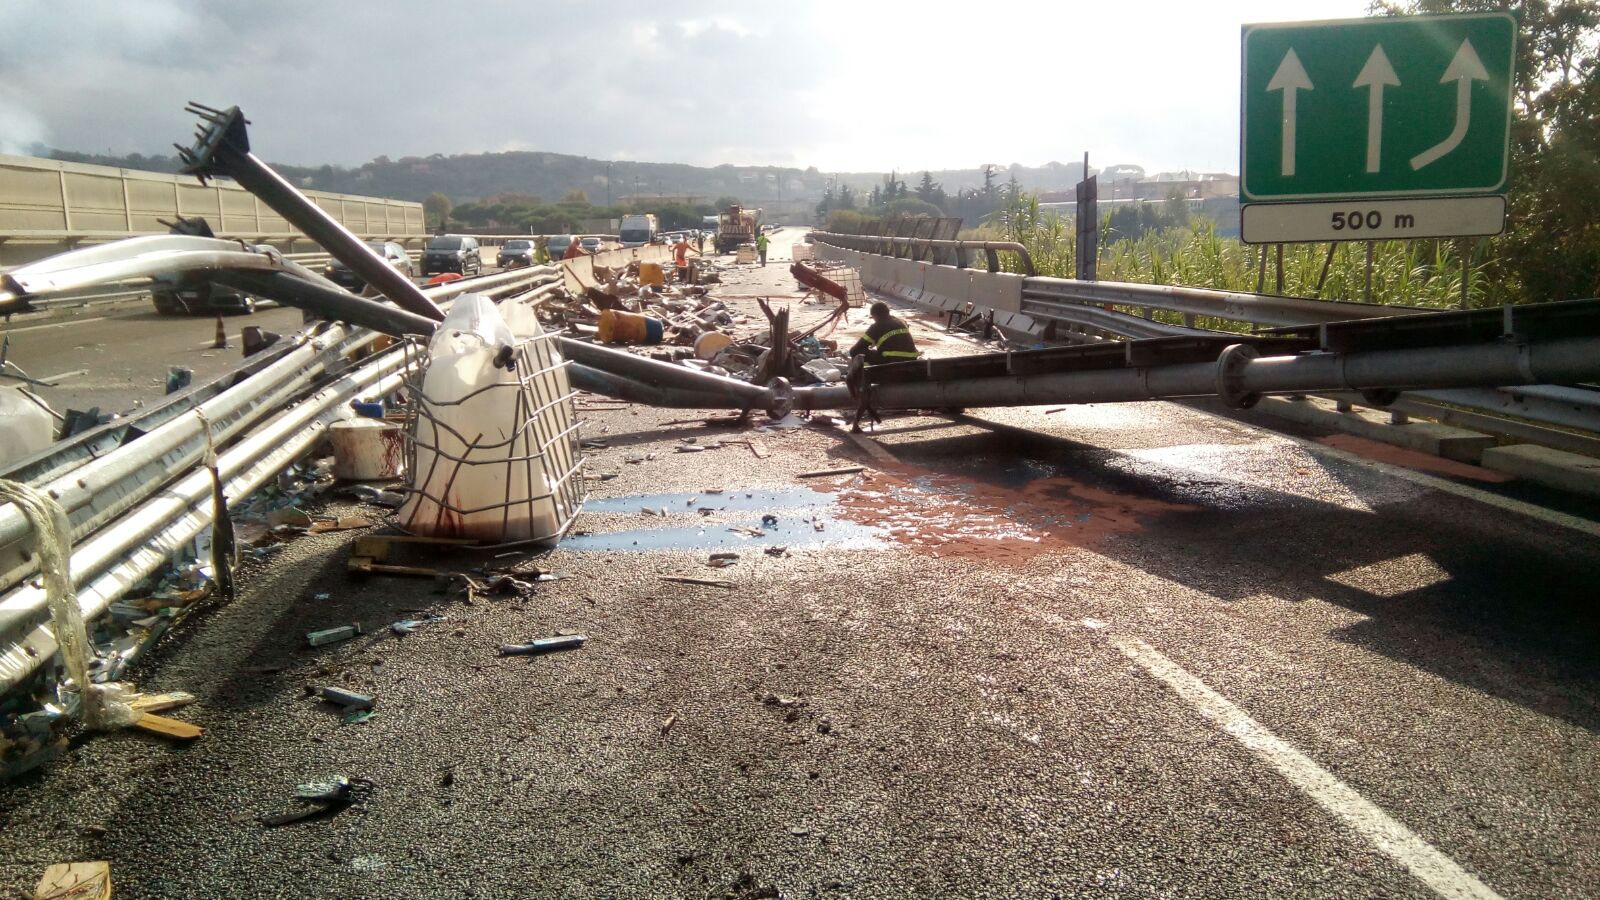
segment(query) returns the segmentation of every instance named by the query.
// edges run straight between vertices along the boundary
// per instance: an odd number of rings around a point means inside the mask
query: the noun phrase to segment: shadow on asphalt
[[[1367,512],[1219,477],[1211,482],[1194,470],[1139,460],[1133,472],[1125,455],[1055,437],[973,421],[990,432],[894,443],[893,452],[907,464],[1004,488],[1019,489],[1033,479],[1064,476],[1099,489],[1187,508],[1146,517],[1143,531],[1112,536],[1093,545],[1093,551],[1229,603],[1268,594],[1292,602],[1319,599],[1362,614],[1364,620],[1333,632],[1332,637],[1591,731],[1600,731],[1600,710],[1593,701],[1600,686],[1600,612],[1595,608],[1594,541],[1587,536],[1518,517],[1466,499],[1435,492]],[[1437,570],[1433,582],[1384,597],[1331,578],[1417,554]],[[1375,480],[1391,477],[1333,465],[1325,471],[1358,499],[1369,493]],[[892,421],[880,434],[898,434]]]

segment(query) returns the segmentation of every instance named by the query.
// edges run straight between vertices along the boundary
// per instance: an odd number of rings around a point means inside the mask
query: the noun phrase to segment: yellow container
[[[663,267],[660,263],[640,262],[639,280],[641,285],[664,286],[665,280]]]
[[[656,344],[661,342],[664,330],[664,324],[661,320],[651,317],[620,310],[606,309],[601,311],[596,337],[603,343],[620,344]]]

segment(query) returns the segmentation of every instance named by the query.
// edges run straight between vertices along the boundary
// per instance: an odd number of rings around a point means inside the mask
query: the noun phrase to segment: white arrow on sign
[[[1382,101],[1385,86],[1399,86],[1400,82],[1382,47],[1379,43],[1374,49],[1352,86],[1356,88],[1367,87],[1369,91],[1366,167],[1368,173],[1380,172],[1383,116]]]
[[[1413,157],[1410,164],[1414,170],[1422,168],[1438,160],[1458,147],[1468,132],[1470,121],[1471,81],[1476,80],[1489,80],[1489,75],[1469,40],[1464,39],[1440,80],[1441,85],[1453,80],[1457,81],[1457,96],[1455,125],[1449,135],[1435,146]]]
[[[1296,120],[1297,90],[1313,90],[1313,85],[1292,47],[1286,54],[1267,87],[1268,92],[1283,90],[1282,107],[1282,151],[1281,174],[1286,177],[1295,175]]]

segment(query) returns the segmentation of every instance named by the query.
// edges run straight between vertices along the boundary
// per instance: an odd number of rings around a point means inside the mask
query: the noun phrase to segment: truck
[[[755,241],[760,229],[761,210],[734,205],[729,207],[720,215],[716,240],[716,247],[719,252],[730,252],[736,250],[741,244]]]
[[[635,247],[650,243],[656,239],[658,232],[657,217],[653,214],[632,214],[623,216],[619,232],[620,241],[624,247]]]

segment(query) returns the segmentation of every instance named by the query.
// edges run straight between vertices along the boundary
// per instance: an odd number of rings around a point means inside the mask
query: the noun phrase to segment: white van
[[[624,247],[635,247],[650,243],[656,239],[658,231],[657,219],[654,214],[634,214],[623,216],[619,232],[620,241]]]

